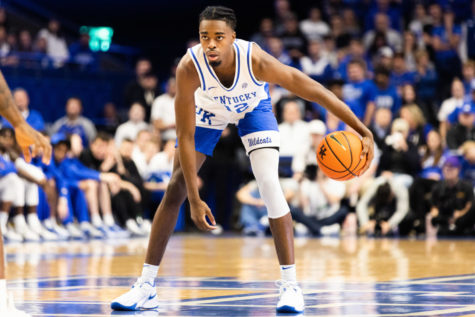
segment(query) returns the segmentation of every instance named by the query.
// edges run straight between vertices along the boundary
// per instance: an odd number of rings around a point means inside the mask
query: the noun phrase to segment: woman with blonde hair
[[[419,148],[421,146],[425,144],[425,140],[426,120],[422,111],[417,104],[410,104],[401,108],[400,113],[400,117],[408,122],[409,126],[409,132],[408,141],[414,145]]]

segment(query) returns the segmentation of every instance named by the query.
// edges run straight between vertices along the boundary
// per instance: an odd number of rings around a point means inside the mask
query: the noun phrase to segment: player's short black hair
[[[230,26],[232,30],[236,30],[237,21],[235,13],[233,9],[222,6],[207,6],[200,14],[199,19],[199,23],[204,20],[221,20],[226,22]]]

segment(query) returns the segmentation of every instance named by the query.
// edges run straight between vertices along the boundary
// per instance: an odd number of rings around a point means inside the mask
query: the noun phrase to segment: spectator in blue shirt
[[[393,60],[393,69],[391,75],[391,83],[397,87],[399,95],[401,93],[401,89],[403,85],[408,84],[414,84],[415,78],[415,73],[407,70],[406,63],[403,53],[395,53]]]
[[[13,91],[13,96],[15,103],[25,119],[26,119],[27,123],[31,125],[35,130],[40,131],[45,131],[45,126],[44,121],[42,115],[38,111],[29,109],[29,102],[30,102],[28,94],[26,90],[22,88],[18,88]],[[2,127],[12,128],[11,124],[6,120],[2,117]]]
[[[90,37],[89,37],[88,33],[82,33],[78,41],[71,44],[69,48],[70,56],[70,61],[76,65],[77,65],[79,69],[84,70],[96,70],[98,67],[98,63],[97,54],[90,49],[89,44]]]
[[[416,70],[414,80],[416,90],[416,94],[418,98],[418,104],[421,108],[427,120],[433,124],[437,123],[436,112],[437,104],[434,99],[437,93],[437,83],[438,77],[435,69],[429,59],[428,51],[420,50],[415,53],[416,65]]]
[[[372,8],[368,12],[365,18],[365,30],[370,30],[375,28],[374,20],[375,16],[379,13],[385,14],[389,17],[391,28],[400,32],[401,28],[401,15],[400,4],[396,4],[396,1],[382,0],[376,0]]]
[[[305,56],[300,59],[300,64],[302,72],[310,76],[311,78],[324,84],[328,82],[333,76],[333,71],[330,62],[326,56],[322,56],[322,52],[321,43],[319,40],[314,40],[309,43],[308,48],[309,56]]]
[[[347,70],[349,82],[343,86],[343,99],[349,106],[358,118],[362,120],[364,119],[364,123],[368,125],[370,123],[375,107],[372,97],[372,85],[370,81],[365,78],[365,63],[361,60],[353,60],[349,62]]]
[[[376,109],[381,108],[387,108],[391,110],[393,116],[398,112],[401,105],[401,100],[397,92],[396,88],[390,81],[390,73],[388,69],[382,67],[378,67],[375,71],[374,76],[374,80],[373,97]]]
[[[460,41],[461,31],[461,27],[454,24],[454,16],[452,12],[445,12],[442,17],[442,12],[440,7],[437,3],[430,6],[430,12],[433,19],[432,40],[432,44],[435,54],[435,60],[437,71],[439,75],[439,92],[442,94],[441,97],[445,97],[449,94],[450,84],[454,77],[461,77],[461,62],[457,52]]]
[[[348,54],[339,62],[337,72],[335,75],[340,79],[347,81],[348,77],[347,71],[349,63],[354,60],[363,60],[366,64],[365,66],[366,70],[371,71],[372,67],[371,66],[371,61],[367,57],[365,53],[365,49],[362,43],[359,39],[352,39],[349,45]]]
[[[467,55],[468,59],[473,60],[475,60],[475,2],[472,2],[472,17],[466,21],[465,25],[466,27],[466,44]]]

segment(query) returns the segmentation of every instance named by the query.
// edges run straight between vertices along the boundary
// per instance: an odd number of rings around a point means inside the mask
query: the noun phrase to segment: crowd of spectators
[[[90,49],[89,42],[90,38],[88,32],[83,32],[75,40],[72,36],[67,38],[61,28],[60,22],[54,18],[49,21],[45,27],[38,29],[10,23],[7,13],[5,8],[0,7],[0,65],[8,67],[16,67],[20,66],[24,68],[35,69],[60,68],[67,66],[79,70],[97,70],[99,66],[98,54]]]
[[[281,87],[270,85],[269,90],[281,133],[280,162],[279,170],[281,184],[295,221],[295,230],[298,235],[347,235],[396,236],[473,235],[475,230],[475,1],[420,1],[414,2],[381,0],[369,1],[323,1],[321,6],[309,8],[307,17],[298,17],[287,0],[275,0],[275,17],[264,17],[251,39],[284,64],[297,68],[324,85],[349,106],[374,134],[376,154],[369,170],[360,177],[344,182],[329,179],[318,168],[315,156],[317,146],[327,133],[350,128],[321,106],[301,99]],[[127,120],[120,119],[113,103],[105,104],[103,122],[96,126],[82,114],[81,99],[70,97],[65,104],[66,116],[54,122],[43,122],[40,114],[30,107],[28,92],[21,88],[14,89],[14,101],[29,123],[36,129],[50,136],[54,149],[54,159],[50,165],[24,162],[16,147],[12,128],[4,120],[0,132],[0,223],[6,239],[11,241],[67,238],[144,236],[149,233],[153,214],[165,190],[172,171],[176,138],[174,108],[176,85],[173,72],[165,83],[159,83],[149,59],[141,58],[136,63],[136,78],[124,88],[124,101],[129,107]],[[212,157],[205,162],[198,176],[202,197],[211,207],[221,230],[238,230],[247,235],[269,235],[269,226],[265,208],[235,127],[230,126],[225,129]],[[59,43],[54,24],[39,34],[38,40],[53,34],[57,64],[68,50]],[[196,40],[189,40],[188,46],[197,44]],[[7,42],[0,45],[2,53]],[[0,13],[0,43],[2,30]]]

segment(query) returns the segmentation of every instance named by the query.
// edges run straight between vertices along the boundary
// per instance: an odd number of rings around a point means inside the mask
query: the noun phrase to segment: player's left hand
[[[364,158],[366,155],[366,162],[364,167],[360,173],[359,175],[361,175],[365,173],[371,165],[374,155],[374,139],[372,133],[368,131],[368,134],[364,136],[363,137],[362,141],[363,147],[361,154],[361,158]]]
[[[29,163],[32,157],[41,156],[42,154],[42,160],[45,164],[49,164],[51,157],[52,151],[50,143],[47,138],[37,131],[33,129],[30,125],[24,122],[15,127],[15,133],[16,139],[18,144],[22,150],[24,157],[25,161]]]

